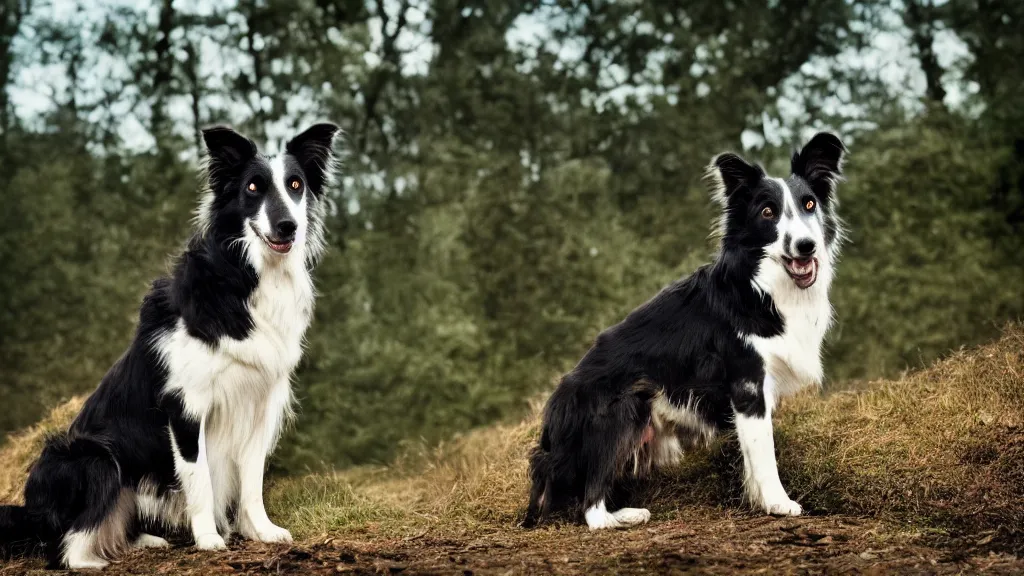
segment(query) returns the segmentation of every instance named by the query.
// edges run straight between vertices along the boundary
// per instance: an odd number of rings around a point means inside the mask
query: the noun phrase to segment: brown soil
[[[135,551],[109,566],[102,574],[463,574],[705,574],[778,573],[802,574],[839,573],[910,573],[933,574],[984,573],[1006,574],[1024,572],[1024,561],[1011,552],[1021,546],[1010,534],[997,531],[956,538],[934,534],[904,532],[873,520],[844,516],[777,518],[703,508],[692,511],[687,520],[657,522],[632,530],[591,533],[581,526],[560,525],[530,531],[514,528],[478,533],[422,533],[403,538],[375,538],[372,527],[365,534],[334,538],[326,536],[291,546],[274,546],[235,542],[226,553],[204,553],[187,546],[166,550]],[[44,572],[41,560],[10,564],[0,568],[0,574],[59,574],[63,572]]]

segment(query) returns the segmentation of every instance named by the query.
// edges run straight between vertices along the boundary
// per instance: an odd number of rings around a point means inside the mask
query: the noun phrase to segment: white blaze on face
[[[266,210],[266,206],[270,194],[276,195],[276,199],[285,205],[297,226],[295,234],[294,245],[297,249],[303,245],[307,231],[306,196],[307,198],[306,182],[302,183],[302,195],[298,202],[294,202],[293,191],[289,188],[290,178],[285,169],[284,155],[280,154],[273,157],[270,161],[272,176],[271,188],[261,210],[261,216]]]
[[[816,204],[810,212],[805,207],[806,199],[800,187],[795,192],[782,178],[766,178],[766,184],[778,186],[779,198],[775,223],[777,236],[774,241],[765,247],[765,259],[752,282],[756,290],[774,294],[780,289],[787,289],[794,286],[804,290],[817,284],[819,279],[823,279],[826,290],[830,280],[831,255],[824,242],[823,212]],[[812,256],[800,253],[799,246],[807,242],[814,243]]]
[[[284,156],[278,155],[267,160],[267,166],[272,172],[257,213],[246,220],[243,231],[248,261],[258,272],[262,271],[266,262],[273,262],[282,257],[289,262],[302,262],[306,259],[305,247],[308,231],[307,199],[308,193],[304,181],[299,190],[293,190],[289,187],[290,181],[298,175],[289,172]],[[272,248],[269,243],[286,239],[279,237],[278,230],[279,224],[286,219],[291,220],[295,225],[294,235],[289,247],[282,251]],[[286,257],[296,253],[300,255],[295,258]]]
[[[780,178],[770,178],[781,188],[782,196],[781,214],[777,224],[778,237],[768,248],[769,254],[776,257],[798,257],[796,246],[800,240],[811,240],[815,244],[817,256],[824,246],[824,239],[823,228],[817,206],[813,213],[807,213],[803,205],[802,199],[796,198],[786,182]]]
[[[261,205],[257,215],[253,218],[248,219],[243,226],[243,236],[245,249],[249,263],[258,272],[262,271],[264,258],[266,253],[269,249],[260,235],[264,238],[268,235],[271,228],[266,208],[265,200]],[[254,228],[260,231],[258,235]]]
[[[264,199],[256,216],[255,221],[256,226],[260,232],[262,234],[266,237],[270,237],[274,234],[269,219],[266,200]]]

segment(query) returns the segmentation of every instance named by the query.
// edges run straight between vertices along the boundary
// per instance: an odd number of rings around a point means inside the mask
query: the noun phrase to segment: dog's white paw
[[[223,550],[227,548],[225,541],[221,535],[214,533],[210,534],[204,534],[196,537],[195,542],[197,548],[201,550]]]
[[[614,515],[608,512],[603,502],[588,509],[585,513],[585,519],[590,530],[596,530],[614,528],[619,528],[621,525]]]
[[[589,528],[595,530],[614,528],[624,528],[644,523],[650,519],[650,513],[647,509],[631,508],[623,508],[613,512],[608,512],[603,501],[598,504],[588,509],[585,513],[585,519]]]
[[[290,532],[286,529],[280,527],[271,523],[267,525],[253,530],[250,539],[253,540],[266,543],[290,543],[293,541]]]
[[[637,508],[623,508],[611,513],[615,520],[622,526],[632,526],[645,523],[649,521],[651,515],[647,509]]]
[[[771,502],[766,502],[764,506],[768,514],[779,516],[799,516],[802,512],[801,506],[796,502],[787,498],[786,498]]]
[[[108,562],[98,558],[91,558],[89,559],[82,559],[70,560],[65,563],[68,569],[75,570],[100,570],[104,568],[108,565]]]
[[[612,514],[605,511],[600,513],[588,511],[585,516],[587,524],[590,530],[612,529],[621,527],[621,525]]]
[[[95,533],[71,530],[64,537],[61,555],[61,562],[65,567],[75,570],[84,570],[101,569],[107,566],[108,562],[96,553],[97,545]]]
[[[137,538],[133,544],[133,548],[166,548],[171,546],[168,541],[162,538],[148,534],[143,533]]]

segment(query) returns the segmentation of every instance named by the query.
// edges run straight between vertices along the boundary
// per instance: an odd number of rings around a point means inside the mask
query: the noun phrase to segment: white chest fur
[[[259,272],[259,284],[247,303],[254,329],[242,340],[224,337],[212,346],[189,335],[183,321],[155,342],[155,349],[162,357],[169,373],[163,392],[178,394],[187,415],[201,424],[199,460],[209,467],[210,497],[218,525],[226,525],[227,509],[240,496],[244,500],[247,473],[250,486],[258,486],[253,478],[261,478],[264,459],[276,442],[291,407],[290,377],[301,357],[303,338],[311,318],[314,294],[311,278],[301,258],[288,258],[274,266],[263,266]],[[143,512],[170,525],[178,525],[185,520],[182,513],[182,492],[171,492],[167,498],[150,502]],[[196,465],[175,461],[185,484],[183,491],[196,490],[187,478]],[[233,462],[255,463],[246,473],[246,466],[234,467]]]
[[[314,296],[311,278],[300,258],[289,258],[278,265],[263,267],[257,287],[247,303],[254,327],[248,337],[240,340],[224,336],[213,347],[189,335],[183,321],[159,339],[155,346],[164,358],[169,372],[165,392],[179,391],[187,412],[197,419],[203,418],[219,408],[228,407],[233,414],[259,411],[276,387],[289,387],[289,378],[301,358],[304,335],[311,318]]]
[[[783,334],[768,338],[750,335],[740,335],[763,359],[767,373],[774,387],[771,395],[773,399],[788,396],[808,387],[820,385],[824,376],[821,355],[821,347],[832,320],[832,310],[828,295],[832,274],[831,267],[826,263],[820,268],[818,278],[814,285],[806,289],[799,289],[780,266],[764,266],[753,281],[755,289],[769,293],[784,322]]]
[[[249,301],[249,308],[254,327],[252,334],[244,340],[238,341],[228,338],[222,339],[220,346],[238,362],[259,368],[269,379],[287,378],[297,365],[301,357],[303,339],[311,319],[314,297],[312,282],[308,272],[300,259],[293,258],[276,267],[263,267],[259,284]]]

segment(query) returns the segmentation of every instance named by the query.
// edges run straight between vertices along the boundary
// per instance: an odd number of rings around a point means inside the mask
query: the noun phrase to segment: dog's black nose
[[[795,246],[798,256],[803,257],[811,256],[815,251],[815,243],[812,239],[803,239],[797,240]]]
[[[281,239],[288,239],[292,238],[297,228],[297,224],[293,221],[289,219],[282,219],[276,223],[275,229],[277,236]]]

